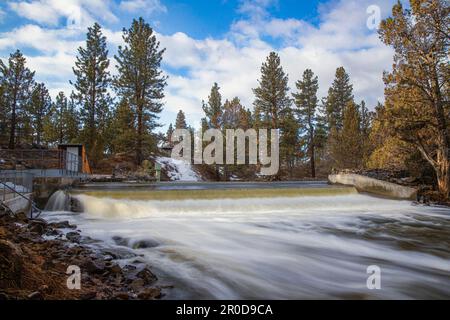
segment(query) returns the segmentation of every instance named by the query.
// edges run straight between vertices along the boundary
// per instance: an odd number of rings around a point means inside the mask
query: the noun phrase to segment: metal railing
[[[30,216],[32,219],[38,217],[41,213],[41,211],[32,200],[33,186],[33,175],[29,173],[25,172],[21,172],[7,173],[0,172],[0,203],[4,208],[9,209],[5,201],[11,200],[17,197],[20,197],[28,201],[30,205]]]
[[[83,164],[82,157],[64,150],[55,149],[51,150],[45,149],[17,150],[5,149],[0,149],[0,161],[3,168],[3,172],[9,172],[14,170],[25,171],[41,176],[54,176],[56,171],[61,176],[74,176],[82,173]]]

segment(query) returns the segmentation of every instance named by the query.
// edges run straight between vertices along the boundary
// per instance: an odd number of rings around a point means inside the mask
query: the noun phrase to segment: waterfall
[[[332,211],[336,213],[345,213],[351,210],[369,211],[375,207],[380,211],[390,212],[398,207],[404,208],[406,204],[400,201],[386,200],[382,202],[378,199],[356,194],[320,197],[316,196],[292,197],[227,199],[201,200],[175,200],[171,201],[115,199],[78,194],[73,195],[73,199],[80,203],[81,207],[86,214],[97,218],[127,218],[132,219],[136,218],[173,216],[191,214],[199,216],[218,215],[224,214],[229,215],[248,215],[266,213],[294,212],[300,214],[318,213]]]
[[[70,209],[70,197],[65,191],[59,190],[52,194],[47,203],[45,207],[45,211],[69,211]]]

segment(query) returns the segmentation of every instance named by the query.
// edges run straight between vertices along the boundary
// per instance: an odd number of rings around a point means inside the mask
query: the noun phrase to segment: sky
[[[4,60],[18,48],[26,55],[29,68],[35,70],[37,81],[46,83],[53,98],[62,90],[68,95],[73,90],[70,82],[74,77],[72,69],[79,45],[83,47],[88,26],[98,21],[107,37],[111,66],[111,73],[116,75],[116,63],[113,57],[122,41],[122,30],[129,27],[133,18],[142,16],[153,28],[162,47],[166,49],[163,59],[162,69],[168,77],[164,100],[165,104],[160,121],[164,125],[175,121],[176,114],[180,109],[186,113],[189,124],[198,127],[203,116],[201,100],[206,100],[214,82],[218,82],[224,100],[238,96],[245,107],[253,109],[254,96],[251,88],[257,88],[261,65],[272,50],[280,55],[283,68],[288,75],[291,92],[295,92],[295,82],[301,78],[304,70],[310,67],[320,80],[319,99],[325,96],[333,80],[336,68],[343,66],[350,75],[356,101],[365,100],[370,109],[383,99],[382,71],[391,70],[393,51],[379,40],[376,28],[378,16],[382,19],[390,15],[395,0],[206,0],[185,1],[165,0],[0,0],[0,59]]]

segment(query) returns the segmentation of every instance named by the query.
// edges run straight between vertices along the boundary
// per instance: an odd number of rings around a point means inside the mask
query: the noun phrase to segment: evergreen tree
[[[5,87],[3,81],[1,73],[0,76],[0,142],[0,146],[5,146],[5,142],[7,141],[8,137],[8,118],[10,110],[5,91]]]
[[[9,127],[9,148],[14,149],[16,145],[18,136],[17,129],[21,127],[23,128],[27,125],[24,120],[26,115],[26,108],[29,103],[33,86],[34,86],[34,72],[31,72],[26,66],[26,59],[18,49],[16,52],[10,55],[7,65],[0,60],[0,69],[3,91],[3,101],[7,103],[8,107],[4,108],[9,112],[9,117],[8,121]]]
[[[151,144],[155,139],[151,136],[152,132],[158,125],[157,123],[158,115],[162,110],[163,104],[161,100],[164,98],[164,88],[166,85],[166,78],[163,74],[160,66],[165,49],[160,49],[160,44],[157,40],[152,29],[149,24],[145,22],[142,17],[137,20],[133,20],[131,27],[123,30],[123,39],[125,43],[125,47],[119,46],[118,55],[115,57],[118,63],[117,67],[119,74],[115,79],[115,85],[120,96],[127,99],[136,117],[136,141],[135,148],[137,164],[140,164],[144,158],[144,148],[150,151],[156,144]]]
[[[349,102],[344,110],[343,125],[342,131],[334,132],[335,128],[332,128],[333,132],[332,133],[333,137],[331,145],[332,158],[339,169],[353,169],[362,167],[363,154],[361,146],[362,142],[362,138],[360,125],[361,121],[358,109],[354,102]]]
[[[318,79],[310,69],[304,71],[302,80],[297,81],[296,85],[298,92],[293,94],[294,100],[296,106],[295,110],[301,129],[304,133],[303,138],[306,142],[310,161],[311,175],[315,179],[315,158],[316,136],[316,128],[317,124],[316,111],[318,103],[317,92],[319,87],[318,84]]]
[[[280,151],[280,157],[285,161],[289,176],[292,177],[295,162],[299,155],[299,125],[292,112],[288,112],[285,116],[283,122],[283,126],[281,130]]]
[[[226,100],[223,108],[224,110],[222,118],[223,125],[223,129],[245,129],[249,128],[248,110],[243,107],[239,98],[235,97],[230,101]]]
[[[63,114],[63,120],[65,124],[65,130],[64,139],[66,143],[79,143],[80,140],[79,135],[80,125],[79,112],[76,107],[76,104],[72,96],[68,102],[68,107],[67,112]]]
[[[132,152],[135,148],[134,143],[136,139],[135,120],[135,115],[132,109],[129,104],[127,99],[122,99],[118,104],[114,112],[111,123],[112,124],[111,151],[113,153],[123,153]]]
[[[29,106],[27,108],[27,113],[30,120],[31,125],[33,129],[33,137],[35,138],[34,142],[39,146],[41,145],[42,141],[42,136],[44,129],[44,125],[45,119],[51,110],[52,106],[51,98],[47,89],[43,83],[35,85],[32,93]]]
[[[211,92],[208,98],[208,103],[203,102],[203,110],[206,116],[208,123],[209,128],[221,129],[222,123],[222,116],[223,112],[222,99],[220,92],[220,88],[216,82],[213,86]]]
[[[205,121],[206,119],[207,129],[217,129],[222,130],[223,120],[223,112],[222,97],[220,93],[220,88],[217,83],[214,83],[208,98],[208,102],[206,104],[203,100],[203,110],[206,116]],[[216,179],[220,181],[220,168],[219,164],[215,164],[215,171]]]
[[[65,138],[65,125],[66,125],[64,121],[65,115],[68,111],[68,101],[64,93],[63,92],[59,92],[58,96],[56,97],[55,106],[54,104],[55,122],[55,127],[57,135],[57,141],[61,144],[64,142]]]
[[[174,131],[174,129],[172,123],[170,123],[168,129],[166,133],[166,140],[171,146],[172,144],[172,135]]]
[[[51,144],[74,143],[78,140],[79,130],[79,119],[77,110],[75,108],[75,104],[72,98],[70,103],[63,92],[59,92],[56,98],[55,102],[52,106],[51,110],[46,118],[44,126],[44,135],[47,142]]]
[[[275,52],[271,52],[261,67],[261,77],[258,81],[259,87],[253,90],[256,98],[254,102],[255,110],[255,117],[258,117],[259,125],[269,129],[278,129],[282,127],[283,119],[284,115],[289,112],[292,102],[288,95],[288,77],[284,72],[279,57]]]
[[[73,83],[75,90],[74,97],[80,108],[80,116],[82,127],[81,142],[85,145],[89,159],[93,162],[94,166],[102,158],[104,151],[104,142],[102,138],[109,112],[109,106],[111,102],[111,98],[108,92],[111,80],[110,74],[108,70],[109,64],[107,45],[105,36],[103,36],[101,28],[96,22],[93,26],[88,28],[86,46],[78,48],[78,54],[73,71],[76,77],[76,82]]]
[[[246,130],[250,128],[251,124],[251,120],[249,115],[249,111],[243,107],[239,98],[237,96],[231,100],[226,100],[223,107],[224,111],[222,117],[222,128],[224,136],[224,142],[227,143],[226,134],[226,129],[241,129]],[[231,174],[238,174],[243,173],[247,170],[243,166],[224,164],[224,179],[228,181]],[[237,151],[237,146],[238,145],[234,144],[234,153],[236,157]],[[246,159],[248,158],[248,154],[249,148],[246,148]]]
[[[343,119],[345,108],[348,104],[348,103],[353,101],[353,87],[350,82],[350,78],[343,67],[339,67],[336,71],[335,78],[331,87],[329,88],[328,95],[324,103],[327,120],[328,129],[331,130],[334,126],[338,132],[343,126]]]
[[[361,141],[361,148],[363,156],[364,162],[363,160],[364,165],[368,161],[371,151],[373,148],[370,142],[370,134],[374,113],[369,111],[366,105],[364,100],[358,105],[358,109],[360,117]]]
[[[284,73],[279,56],[275,52],[271,52],[262,65],[261,70],[261,77],[258,81],[260,87],[253,89],[255,95],[254,110],[255,124],[257,128],[268,129],[281,129],[285,125],[284,121],[286,117],[291,115],[291,107],[292,101],[288,95],[289,90],[288,83],[288,76]],[[288,140],[281,136],[280,141],[280,150],[287,150],[288,146],[284,145]],[[291,160],[281,157],[280,161],[284,161],[288,162]],[[279,178],[278,174],[275,179]]]
[[[188,126],[187,125],[185,115],[183,111],[181,110],[180,109],[177,115],[175,125],[175,129],[187,129]]]

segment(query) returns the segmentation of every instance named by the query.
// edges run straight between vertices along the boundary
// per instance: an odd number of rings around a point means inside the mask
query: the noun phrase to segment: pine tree
[[[75,108],[75,104],[72,98],[70,104],[64,92],[59,92],[54,103],[51,108],[51,110],[45,119],[44,128],[44,136],[46,141],[51,144],[75,143],[78,139],[79,131],[79,124],[78,113]]]
[[[202,102],[204,112],[206,116],[205,121],[206,119],[207,129],[217,129],[222,130],[223,120],[223,112],[222,97],[220,93],[220,88],[217,83],[213,83],[215,84],[212,86],[210,94],[208,98],[208,103]],[[216,179],[220,181],[220,167],[217,163],[215,166],[215,171]]]
[[[4,83],[2,77],[1,73],[0,76],[0,142],[0,146],[5,146],[5,142],[7,141],[8,137],[8,118],[10,110],[9,105],[7,102],[6,92]]]
[[[169,142],[169,145],[172,145],[172,135],[174,131],[174,129],[172,123],[170,123],[168,129],[166,133],[166,140],[168,144]]]
[[[250,128],[251,124],[251,116],[249,116],[249,111],[243,107],[239,98],[235,96],[231,101],[227,99],[224,104],[223,108],[224,110],[222,117],[222,128],[224,136],[224,142],[227,143],[226,134],[226,129],[239,129],[246,130]],[[236,165],[231,165],[227,164],[223,166],[224,168],[224,179],[228,181],[231,174],[237,174],[245,172],[245,167]],[[234,144],[234,154],[237,155],[237,146],[238,145]],[[249,148],[246,148],[246,159],[248,158],[248,154]]]
[[[47,89],[43,83],[35,85],[32,93],[29,106],[27,108],[27,113],[30,118],[30,122],[33,129],[33,137],[35,137],[35,142],[39,147],[42,142],[42,136],[44,129],[44,123],[45,119],[50,111],[52,107],[52,103],[51,98]]]
[[[319,87],[318,84],[318,79],[310,69],[304,71],[302,80],[297,81],[296,85],[298,92],[293,94],[294,100],[296,107],[294,111],[297,116],[301,129],[304,133],[302,137],[307,143],[307,148],[310,162],[311,174],[312,178],[315,178],[315,158],[316,136],[316,128],[317,124],[316,111],[318,103],[317,92]]]
[[[208,98],[208,103],[203,102],[203,110],[206,116],[208,123],[209,128],[221,129],[222,123],[222,116],[223,112],[222,99],[220,92],[220,88],[217,83],[214,83],[213,87],[211,88],[211,92]]]
[[[80,127],[79,113],[76,108],[76,104],[72,94],[72,96],[68,102],[68,107],[67,112],[63,113],[63,121],[65,125],[65,130],[63,142],[68,143],[79,143],[80,141],[79,133]]]
[[[260,87],[253,89],[255,96],[254,106],[255,110],[254,115],[256,128],[267,129],[279,129],[283,128],[285,118],[291,114],[291,107],[292,101],[288,95],[289,90],[288,83],[288,76],[284,73],[279,56],[275,52],[271,52],[262,65],[261,70],[261,77],[258,81]],[[289,147],[283,144],[288,140],[281,136],[280,141],[280,150],[285,150]],[[283,157],[279,160],[289,162],[290,160]],[[278,174],[275,179],[279,178]]]
[[[80,107],[80,116],[83,128],[82,136],[82,141],[86,146],[88,157],[94,164],[100,160],[103,155],[104,149],[104,142],[102,138],[103,131],[105,130],[111,99],[108,90],[111,82],[111,78],[108,69],[110,62],[108,58],[108,54],[106,38],[102,33],[100,25],[96,23],[88,29],[87,38],[85,48],[81,47],[78,50],[78,54],[73,71],[76,77],[74,97]]]
[[[3,84],[4,101],[8,104],[9,117],[8,121],[9,125],[9,148],[14,150],[18,139],[17,129],[21,127],[25,127],[24,119],[26,115],[26,108],[29,102],[34,84],[34,72],[31,72],[26,66],[26,59],[18,49],[16,52],[10,55],[7,65],[0,60],[0,71]]]
[[[243,107],[239,98],[235,97],[230,101],[226,100],[223,108],[224,110],[222,118],[223,125],[223,129],[246,129],[249,127],[248,118],[248,111]]]
[[[119,74],[115,79],[115,85],[120,96],[127,99],[136,116],[137,133],[135,148],[137,165],[141,163],[144,157],[144,144],[147,144],[146,150],[154,149],[156,145],[151,145],[154,139],[151,135],[153,130],[158,126],[157,121],[158,115],[162,110],[163,104],[161,100],[164,98],[164,88],[166,85],[166,78],[163,74],[160,66],[165,49],[160,49],[160,44],[157,40],[152,29],[149,24],[145,22],[142,17],[137,20],[133,20],[131,27],[123,30],[123,39],[125,43],[125,47],[119,46],[118,54],[115,58],[119,64],[117,66]]]
[[[348,103],[353,101],[353,87],[350,82],[350,78],[343,67],[339,67],[336,71],[335,78],[332,85],[329,89],[327,98],[324,102],[328,128],[330,131],[334,126],[338,132],[343,126],[343,119],[345,108],[348,104]]]
[[[68,107],[68,101],[64,93],[63,92],[59,92],[58,96],[56,97],[55,106],[54,104],[55,122],[56,135],[58,143],[62,144],[64,142],[65,134],[65,129],[64,116],[67,111]]]
[[[134,143],[136,139],[135,122],[135,115],[127,100],[128,99],[122,99],[117,105],[111,122],[112,126],[111,128],[112,132],[111,143],[111,153],[125,153],[132,152],[135,148]]]
[[[187,129],[188,126],[187,125],[185,115],[183,111],[181,110],[180,109],[177,115],[175,125],[175,129]]]
[[[288,113],[292,102],[288,95],[289,88],[288,85],[288,77],[284,72],[279,57],[275,52],[271,52],[261,67],[261,77],[258,81],[259,87],[253,90],[256,98],[254,102],[255,110],[255,116],[259,118],[260,126],[264,126],[268,129],[278,129],[282,127],[283,119],[284,115]]]
[[[332,131],[333,138],[331,146],[332,157],[338,169],[353,169],[361,167],[363,159],[363,154],[361,146],[362,142],[362,138],[360,125],[361,121],[358,109],[354,102],[349,102],[346,107],[344,113],[342,130],[338,132],[334,132],[335,128],[332,128],[333,132]]]
[[[288,112],[285,116],[283,122],[283,126],[281,130],[280,151],[280,157],[285,161],[288,171],[289,177],[292,177],[295,163],[296,159],[299,154],[299,125],[292,112]]]

